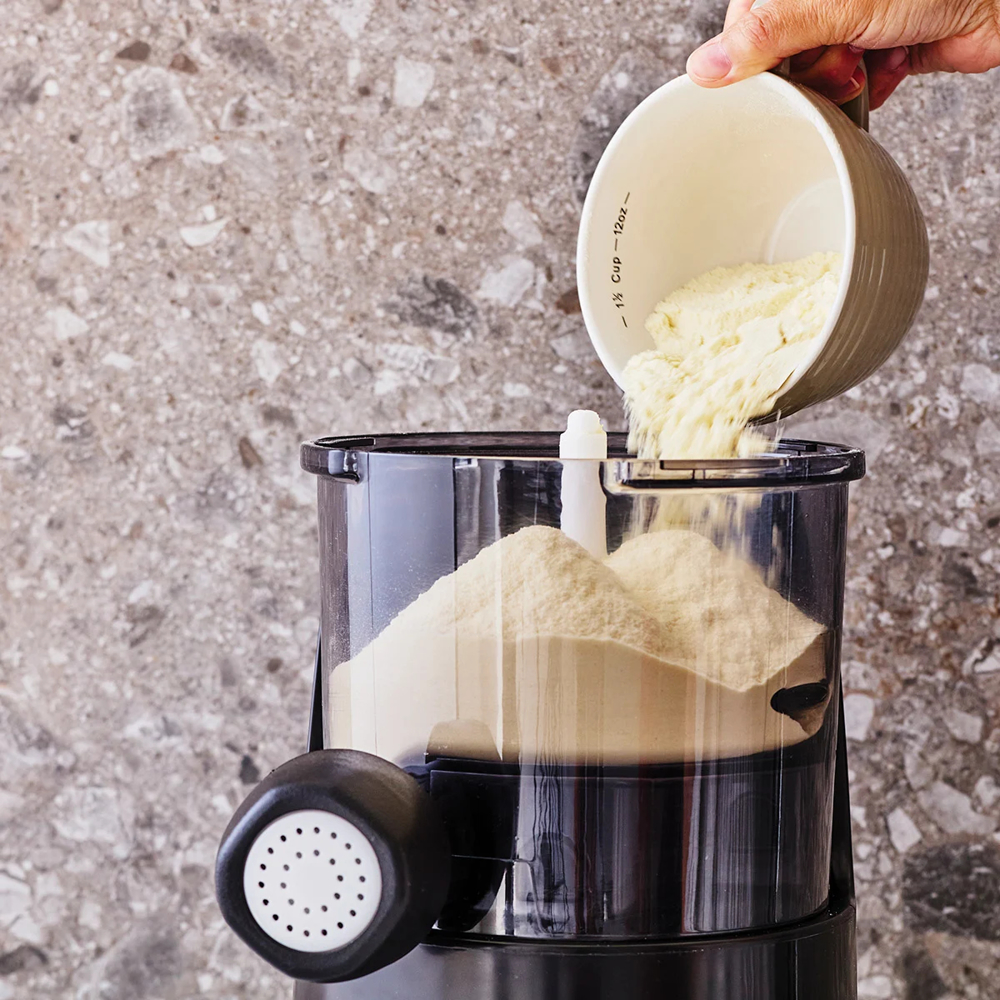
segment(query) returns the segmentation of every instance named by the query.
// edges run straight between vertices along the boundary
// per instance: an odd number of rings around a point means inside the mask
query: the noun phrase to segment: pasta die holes
[[[280,944],[295,951],[313,953],[347,946],[365,932],[377,915],[380,901],[381,871],[374,847],[362,832],[337,814],[319,810],[303,810],[281,816],[260,832],[250,848],[244,870],[244,895],[251,915],[268,935]],[[375,893],[339,886],[345,879],[330,866],[337,861],[320,848],[299,848],[291,843],[292,834],[299,831],[346,844],[352,860],[364,867],[355,870],[354,880],[365,876],[380,889]],[[272,900],[273,887],[268,891],[259,867],[263,858],[282,867],[281,898]]]

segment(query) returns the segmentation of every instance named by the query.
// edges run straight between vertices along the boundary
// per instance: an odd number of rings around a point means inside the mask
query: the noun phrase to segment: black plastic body
[[[857,1000],[856,923],[846,744],[842,707],[838,714],[829,903],[821,913],[790,926],[764,932],[645,942],[539,942],[432,932],[425,943],[394,964],[366,978],[333,985],[299,982],[293,1000],[622,1000],[849,1000]],[[313,713],[322,716],[321,668],[318,661],[313,697]]]
[[[736,759],[620,768],[573,768],[551,765],[522,766],[441,758],[409,771],[426,787],[445,821],[454,854],[450,895],[436,926],[445,931],[466,931],[476,926],[493,907],[499,891],[515,897],[504,909],[507,932],[522,937],[652,939],[674,936],[682,926],[688,934],[717,932],[716,928],[772,928],[821,910],[827,903],[830,831],[831,745],[836,736],[836,717],[831,714],[828,726],[798,747]],[[530,829],[535,851],[526,857],[516,832]],[[689,857],[696,845],[677,830],[696,828],[697,857]],[[713,886],[713,892],[691,892],[692,880]],[[734,837],[733,816],[741,820]]]
[[[385,755],[414,775],[438,804],[453,847],[451,888],[437,927],[416,950],[371,976],[332,985],[298,983],[295,1000],[744,1000],[856,1000],[855,914],[846,754],[838,672],[848,483],[864,473],[861,454],[803,442],[784,442],[780,457],[744,463],[661,463],[651,476],[624,455],[624,440],[611,436],[613,462],[605,468],[609,551],[635,526],[639,497],[690,494],[693,506],[705,488],[757,492],[763,499],[748,545],[751,557],[767,570],[777,538],[786,560],[777,591],[831,631],[827,676],[817,690],[786,689],[774,710],[791,714],[822,702],[827,716],[821,730],[803,744],[741,758],[595,769],[512,759],[462,760],[426,754]],[[303,466],[320,477],[320,533],[323,564],[323,654],[329,667],[345,663],[421,592],[495,540],[530,524],[560,526],[560,494],[552,435],[409,435],[319,442],[303,448]],[[313,726],[331,739],[330,718],[322,719],[328,675],[317,669]],[[705,822],[691,825],[692,805],[700,802]]]
[[[556,944],[537,942],[506,943],[501,940],[449,939],[437,936],[396,964],[364,980],[333,986],[297,984],[294,1000],[625,1000],[856,1000],[855,915],[853,906],[843,906],[795,927],[775,932],[700,941],[687,940],[656,943]]]
[[[216,894],[225,920],[252,949],[289,977],[326,983],[363,976],[398,960],[425,938],[442,909],[450,877],[450,849],[438,812],[418,783],[398,768],[382,759],[354,751],[318,750],[285,763],[265,778],[237,811],[224,834],[216,862]],[[247,854],[259,833],[281,815],[300,810],[324,810],[341,816],[358,827],[374,847],[382,873],[382,897],[373,923],[358,939],[332,952],[302,953],[281,945],[263,931],[251,914],[242,888]]]

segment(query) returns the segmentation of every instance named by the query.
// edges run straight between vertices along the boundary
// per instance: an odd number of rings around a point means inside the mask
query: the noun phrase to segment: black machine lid
[[[614,481],[621,487],[638,490],[672,488],[767,489],[825,485],[856,481],[866,473],[864,452],[839,445],[789,439],[781,441],[775,451],[748,459],[643,461],[628,453],[625,433],[608,434],[609,464],[615,466]],[[559,462],[559,432],[485,433],[444,433],[398,434],[323,438],[301,446],[301,464],[305,472],[345,480],[357,480],[357,455],[418,456],[522,462]]]

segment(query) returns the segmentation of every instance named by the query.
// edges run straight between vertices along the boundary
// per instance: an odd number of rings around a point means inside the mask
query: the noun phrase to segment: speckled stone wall
[[[557,427],[568,409],[588,404],[618,422],[618,397],[589,349],[576,304],[572,257],[581,196],[602,147],[625,113],[652,88],[681,71],[686,53],[721,22],[715,0],[598,2],[496,0],[4,0],[0,35],[0,1000],[35,998],[273,1000],[288,989],[228,933],[214,905],[210,872],[218,837],[234,807],[260,774],[303,748],[317,604],[313,484],[296,467],[299,440],[335,431]],[[927,302],[912,336],[883,372],[860,389],[797,420],[797,430],[868,447],[872,474],[854,493],[846,665],[853,762],[862,998],[1000,998],[1000,718],[1000,628],[996,590],[1000,561],[1000,275],[996,236],[1000,215],[1000,76],[909,81],[872,128],[910,174],[928,216],[933,259]]]

